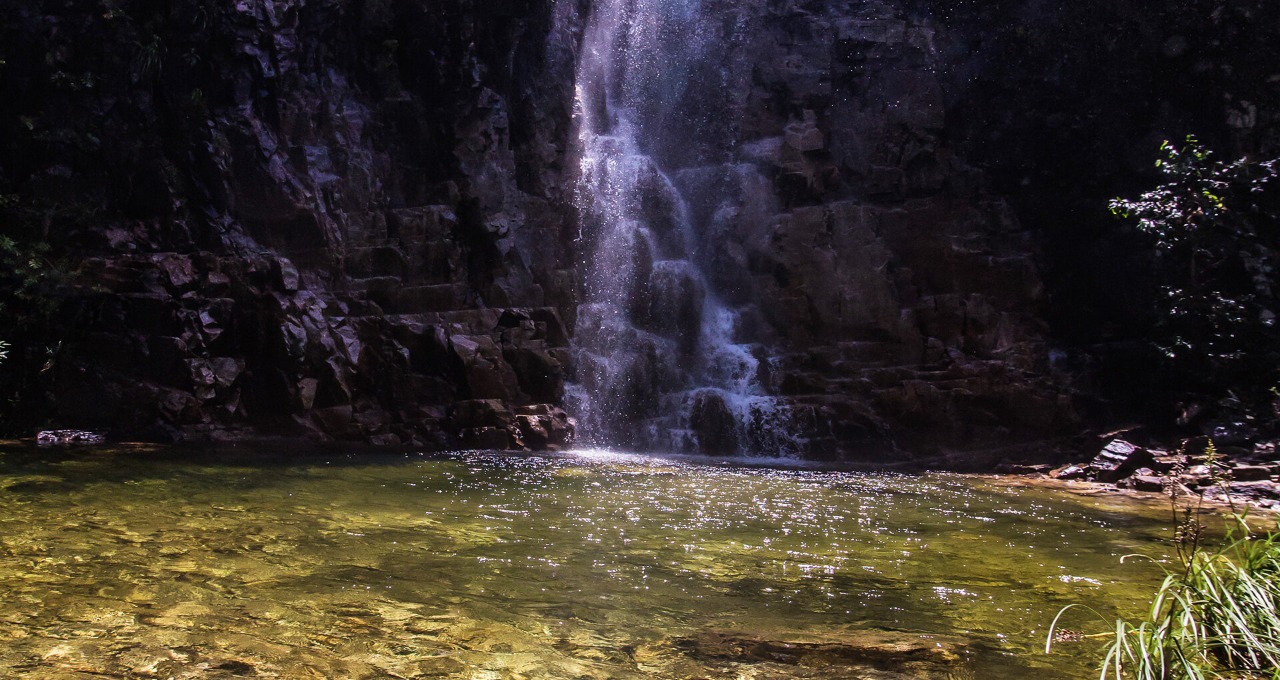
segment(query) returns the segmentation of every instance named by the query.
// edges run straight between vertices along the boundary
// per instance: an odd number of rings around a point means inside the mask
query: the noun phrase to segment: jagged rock
[[[1273,473],[1271,468],[1267,466],[1255,465],[1243,465],[1237,464],[1230,469],[1228,475],[1232,480],[1241,482],[1262,481],[1266,481],[1271,479]]]
[[[216,384],[220,387],[226,388],[234,384],[245,369],[245,362],[242,358],[226,357],[216,357],[209,360],[209,365],[213,373]]]
[[[36,437],[36,442],[42,446],[96,445],[104,444],[107,440],[104,434],[79,430],[64,430],[48,430],[39,432]]]
[[[558,451],[566,449],[573,444],[576,424],[565,411],[550,404],[536,404],[529,406],[523,406],[516,409],[515,423],[524,447],[530,450],[537,451],[543,450]]]
[[[1109,442],[1090,464],[1094,476],[1098,481],[1109,482],[1115,482],[1125,478],[1140,468],[1149,467],[1156,461],[1150,452],[1125,441],[1117,439]]]
[[[468,394],[524,401],[517,374],[499,348],[491,294],[501,280],[508,304],[545,304],[541,290],[555,291],[559,308],[538,313],[547,335],[513,355],[535,399],[558,402],[563,389],[554,355],[568,344],[560,318],[572,313],[571,283],[559,275],[572,266],[570,220],[559,171],[569,135],[575,43],[572,31],[546,36],[552,6],[521,8],[496,24],[459,2],[427,7],[396,1],[353,22],[343,7],[307,7],[304,21],[278,20],[235,4],[212,10],[199,36],[148,14],[96,12],[81,8],[28,12],[9,34],[30,51],[80,63],[49,63],[24,76],[48,83],[51,72],[97,73],[102,84],[137,82],[128,59],[87,62],[88,54],[68,47],[89,39],[125,54],[143,25],[156,26],[158,41],[186,45],[202,56],[199,70],[175,58],[154,84],[59,102],[29,102],[34,110],[59,110],[48,131],[81,144],[80,121],[92,121],[93,163],[78,163],[57,203],[94,205],[95,225],[50,238],[74,243],[79,265],[65,304],[67,317],[85,321],[66,336],[52,393],[74,421],[120,422],[123,437],[161,431],[203,439],[292,420],[316,436],[380,438],[395,430],[434,441],[445,435],[444,417],[419,417]],[[421,342],[406,344],[387,313],[420,314],[480,311],[465,329],[427,321]],[[507,79],[507,45],[523,44],[532,27],[543,34],[537,49],[520,48],[520,75]],[[478,348],[461,368],[441,349],[451,337],[466,336]],[[348,47],[367,43],[402,45],[396,60],[368,60]],[[156,106],[151,86],[182,94],[177,108]],[[463,34],[480,50],[436,49]],[[376,423],[348,419],[344,408],[358,402],[357,420],[382,412]],[[0,143],[0,165],[9,170],[14,146]],[[90,390],[77,383],[88,375],[107,383]],[[67,32],[36,30],[47,20],[70,28]],[[402,80],[398,64],[416,64]]]
[[[353,408],[349,405],[340,405],[315,409],[311,412],[314,420],[323,432],[336,439],[351,439],[360,435],[360,429],[353,416]]]
[[[516,400],[520,394],[518,378],[513,368],[505,360],[501,349],[491,337],[484,335],[453,335],[450,339],[450,344],[453,354],[463,367],[468,392],[471,397],[479,399],[498,399],[510,402]]]
[[[166,254],[153,256],[152,260],[157,266],[171,290],[180,293],[189,290],[197,282],[198,277],[191,259],[183,255],[170,253]]]

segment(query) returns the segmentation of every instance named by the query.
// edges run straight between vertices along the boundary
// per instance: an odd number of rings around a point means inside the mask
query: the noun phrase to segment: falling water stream
[[[695,82],[689,77],[697,63],[723,51],[721,32],[705,27],[699,0],[605,0],[594,3],[581,46],[576,85],[581,164],[577,200],[583,224],[582,248],[585,289],[575,333],[577,380],[569,389],[570,408],[579,415],[579,436],[593,445],[655,451],[779,455],[793,452],[801,445],[788,432],[786,411],[762,390],[757,377],[761,360],[753,346],[740,342],[740,312],[724,303],[700,268],[700,231],[693,222],[688,200],[659,159],[661,148],[680,147],[684,163],[708,163],[714,160],[697,151],[708,112],[690,113],[683,104]]]

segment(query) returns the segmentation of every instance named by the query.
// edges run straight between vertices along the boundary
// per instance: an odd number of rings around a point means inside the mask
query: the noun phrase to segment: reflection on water
[[[999,480],[951,475],[912,476],[724,465],[596,452],[550,457],[474,453],[389,459],[348,456],[250,464],[216,463],[143,452],[54,454],[8,449],[0,458],[0,677],[145,677],[773,678],[836,677],[1071,678],[1090,677],[1094,649],[1074,646],[1049,658],[1037,652],[1052,615],[1064,604],[1088,601],[1106,615],[1137,613],[1156,576],[1150,564],[1118,562],[1125,553],[1160,554],[1161,523],[1155,513]],[[899,644],[945,639],[952,656],[940,669],[905,665],[853,649],[868,631]]]

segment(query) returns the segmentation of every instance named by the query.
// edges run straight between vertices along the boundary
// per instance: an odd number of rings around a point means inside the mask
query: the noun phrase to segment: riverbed
[[[1086,678],[1096,674],[1097,644],[1071,642],[1043,655],[1045,630],[1061,606],[1088,603],[1103,618],[1138,615],[1161,574],[1157,565],[1121,556],[1137,553],[1163,559],[1171,530],[1163,507],[1109,495],[1089,496],[998,477],[834,471],[781,460],[750,464],[596,451],[539,456],[473,452],[440,455],[313,452],[306,456],[259,450],[199,455],[150,449],[55,451],[0,447],[0,675],[9,677],[556,678]],[[1065,621],[1073,629],[1103,630],[1107,623],[1083,611]]]

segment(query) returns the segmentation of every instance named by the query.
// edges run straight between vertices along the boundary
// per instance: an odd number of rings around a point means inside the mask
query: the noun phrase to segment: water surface
[[[50,453],[8,448],[0,457],[0,675],[36,678],[143,677],[776,678],[821,677],[1088,678],[1094,674],[1095,648],[1071,645],[1049,657],[1040,653],[1046,626],[1062,605],[1088,602],[1107,616],[1136,614],[1159,575],[1151,564],[1119,561],[1127,553],[1163,554],[1167,527],[1160,512],[1125,499],[1083,496],[1002,479],[939,474],[906,475],[706,464],[695,460],[589,453],[550,457],[475,453],[385,458],[337,454],[241,463],[147,451]],[[956,653],[937,673],[887,662],[863,666],[842,655],[840,642],[869,632],[895,639],[938,640]],[[811,640],[836,651],[834,666],[819,656],[767,660],[718,652],[703,644],[709,634],[778,641]]]

